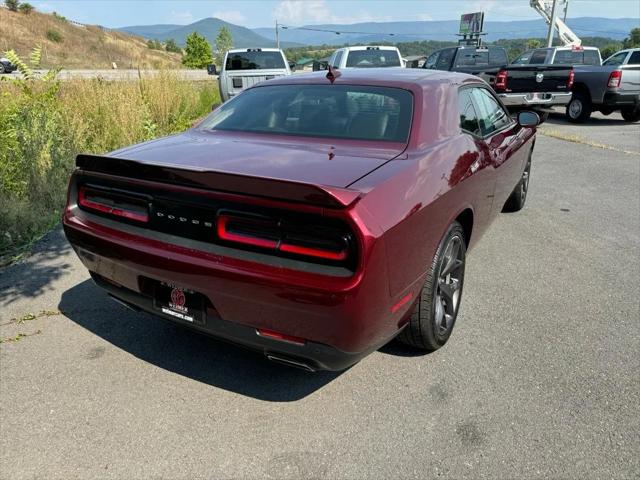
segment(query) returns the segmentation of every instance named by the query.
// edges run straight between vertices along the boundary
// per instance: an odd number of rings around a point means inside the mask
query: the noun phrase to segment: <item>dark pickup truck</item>
[[[509,65],[505,48],[494,46],[459,46],[438,50],[428,57],[422,68],[461,72],[479,76],[489,83],[510,111],[526,109],[539,111],[544,118],[549,107],[568,104],[572,97],[573,69],[568,65]]]

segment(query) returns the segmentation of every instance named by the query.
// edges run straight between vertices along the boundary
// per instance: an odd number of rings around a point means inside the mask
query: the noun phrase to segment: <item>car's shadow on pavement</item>
[[[70,252],[71,248],[64,235],[62,228],[56,228],[47,234],[35,245],[30,254],[24,261],[5,267],[0,268],[0,308],[23,298],[34,298],[53,288],[52,284],[68,272],[72,266],[65,255]]]
[[[265,401],[286,402],[299,400],[319,389],[339,376],[342,372],[324,372],[310,373],[271,363],[258,353],[241,348],[186,329],[149,314],[133,312],[116,303],[89,279],[63,292],[59,308],[69,319],[98,336],[138,358],[161,368],[209,385]]]
[[[577,124],[571,123],[563,113],[553,112],[543,124],[544,125],[560,125],[577,127],[600,126],[619,126],[627,124],[622,118],[614,116],[610,118],[604,118],[592,117],[583,123]]]

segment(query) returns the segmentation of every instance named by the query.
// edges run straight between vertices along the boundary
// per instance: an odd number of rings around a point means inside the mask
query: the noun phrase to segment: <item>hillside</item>
[[[118,30],[151,39],[162,40],[174,39],[180,45],[184,45],[188,35],[195,31],[204,36],[215,49],[215,40],[220,29],[224,26],[230,30],[233,41],[233,46],[237,48],[268,47],[275,47],[275,39],[270,39],[256,33],[250,29],[223,21],[217,18],[206,18],[188,25],[157,25],[135,26],[122,27]],[[299,46],[293,42],[281,42],[281,47],[286,47]]]
[[[371,43],[384,41],[391,42],[408,42],[424,40],[457,41],[459,20],[440,21],[369,22],[345,25],[341,24],[329,24],[287,29],[280,32],[281,41],[293,42],[306,45]],[[616,19],[592,17],[568,18],[567,23],[580,37],[599,36],[621,40],[628,36],[631,29],[638,26],[639,18],[622,18]],[[487,33],[484,39],[490,42],[500,39],[530,38],[545,37],[548,28],[543,19],[500,22],[486,20],[484,29]],[[272,40],[275,36],[273,28],[266,27],[253,29],[255,33]],[[303,28],[330,30],[326,32],[310,31]],[[351,32],[355,33],[341,33],[338,37],[334,31]],[[386,35],[393,32],[394,36]]]
[[[0,53],[12,49],[26,59],[33,46],[40,44],[43,48],[42,63],[43,68],[60,66],[66,68],[75,69],[92,68],[90,69],[110,68],[113,61],[120,68],[181,68],[181,55],[148,48],[145,39],[122,32],[104,29],[98,26],[79,26],[71,23],[62,18],[51,15],[34,12],[28,15],[12,12],[4,8],[0,8]]]

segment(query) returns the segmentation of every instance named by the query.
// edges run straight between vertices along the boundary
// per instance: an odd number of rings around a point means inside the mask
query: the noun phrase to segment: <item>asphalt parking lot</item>
[[[268,363],[262,357],[179,328],[144,314],[135,314],[112,302],[94,286],[57,229],[48,236],[29,259],[0,271],[0,339],[24,337],[0,344],[0,477],[5,478],[430,478],[639,478],[640,472],[640,125],[624,124],[618,114],[595,119],[578,130],[556,115],[542,128],[555,136],[539,136],[535,151],[528,204],[520,214],[502,214],[469,257],[461,315],[451,341],[440,351],[426,356],[392,343],[345,372],[309,374]],[[11,320],[44,311],[52,313],[19,323]]]

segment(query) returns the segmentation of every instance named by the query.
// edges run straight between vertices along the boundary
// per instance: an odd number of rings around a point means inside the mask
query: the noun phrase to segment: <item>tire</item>
[[[587,121],[591,115],[593,107],[589,96],[579,90],[578,92],[574,92],[570,102],[566,107],[566,115],[569,121],[573,123],[583,123]]]
[[[466,245],[464,231],[460,224],[456,221],[450,225],[441,242],[432,261],[427,277],[413,312],[408,323],[397,338],[401,342],[416,348],[427,351],[434,351],[443,346],[449,338],[454,327],[462,297],[466,254]]]
[[[6,73],[5,72],[5,67],[1,62],[0,64],[0,74]]]
[[[640,120],[640,107],[628,107],[622,109],[621,112],[623,119],[627,122],[636,122]]]
[[[525,206],[528,191],[531,169],[532,153],[531,151],[521,177],[513,191],[503,206],[503,212],[516,212],[521,210]]]
[[[539,115],[540,119],[540,124],[541,124],[547,121],[549,117],[550,113],[547,111],[537,111],[539,112],[535,112]]]

